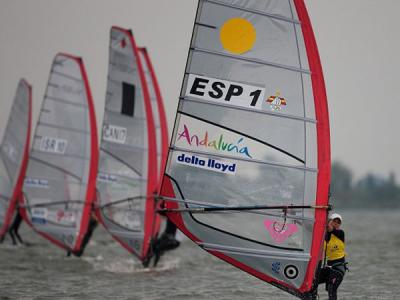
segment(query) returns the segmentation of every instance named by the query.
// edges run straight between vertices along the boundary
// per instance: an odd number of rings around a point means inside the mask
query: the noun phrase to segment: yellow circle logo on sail
[[[225,22],[222,27],[220,31],[220,38],[223,48],[228,51],[235,54],[242,54],[252,49],[256,40],[256,31],[252,23],[245,19],[241,18],[232,18]]]

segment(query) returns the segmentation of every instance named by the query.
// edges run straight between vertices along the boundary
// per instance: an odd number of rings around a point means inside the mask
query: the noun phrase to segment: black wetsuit
[[[153,249],[153,253],[155,257],[154,264],[154,266],[156,266],[161,256],[167,251],[169,251],[177,248],[180,244],[180,243],[175,237],[177,229],[176,225],[168,219],[166,223],[166,227],[162,235],[158,238],[154,244]]]
[[[312,291],[303,298],[312,300],[316,299],[317,294],[318,284],[325,283],[327,292],[328,292],[329,300],[337,300],[337,290],[343,280],[345,273],[347,269],[346,265],[345,256],[337,259],[332,260],[328,260],[325,267],[321,268],[322,263],[321,261],[319,265],[318,270]],[[334,230],[331,232],[327,232],[325,236],[325,242],[328,244],[331,239],[333,235],[342,242],[345,243],[345,234],[343,230]]]
[[[79,251],[73,252],[72,252],[75,256],[79,257],[82,256],[85,249],[87,245],[90,240],[92,235],[98,224],[97,220],[95,218],[91,217],[89,223],[87,232],[84,237],[82,241],[81,247]],[[71,252],[69,251],[67,251],[67,256],[70,256]]]
[[[18,232],[18,231],[23,219],[19,212],[18,208],[14,219],[12,224],[9,229],[8,232],[12,240],[12,244],[15,245],[17,245],[17,243],[15,238],[15,236],[20,244],[24,244],[24,243],[21,237]],[[4,239],[4,235],[3,238],[1,239]]]

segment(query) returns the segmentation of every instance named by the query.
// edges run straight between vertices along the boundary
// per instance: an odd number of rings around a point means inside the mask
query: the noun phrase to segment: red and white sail
[[[18,85],[16,93],[8,121],[0,147],[0,236],[4,235],[8,230],[14,214],[16,205],[21,192],[27,164],[30,143],[31,127],[32,95],[32,88],[23,78]]]
[[[166,205],[167,216],[189,237],[202,248],[225,261],[267,282],[300,297],[311,289],[322,247],[327,213],[330,172],[330,151],[328,111],[322,70],[312,29],[303,0],[240,1],[226,0],[200,0],[196,19],[161,193]]]
[[[158,191],[157,180],[157,158],[156,135],[150,93],[139,52],[131,31],[117,27],[112,27],[110,34],[110,46],[107,91],[100,148],[99,171],[97,182],[98,196],[98,203],[97,216],[108,232],[125,248],[142,261],[146,260],[152,240],[158,232],[158,217],[154,197]]]
[[[97,130],[94,106],[87,76],[82,59],[68,54],[57,54],[53,62],[47,87],[36,128],[24,185],[24,196],[21,202],[23,217],[38,233],[57,245],[71,252],[80,252],[82,245],[82,240],[87,232],[93,204],[96,194],[96,179],[98,163],[98,147]]]

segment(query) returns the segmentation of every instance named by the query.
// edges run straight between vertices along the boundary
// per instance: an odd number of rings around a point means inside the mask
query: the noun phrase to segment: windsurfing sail
[[[82,248],[82,243],[88,228],[93,204],[96,194],[96,180],[98,161],[98,141],[94,106],[87,76],[82,59],[68,54],[57,54],[53,62],[47,87],[36,128],[24,184],[24,196],[22,200],[22,216],[38,233],[57,245],[74,253],[79,253]]]
[[[15,207],[21,192],[27,164],[29,150],[30,140],[32,101],[32,88],[25,79],[21,79],[18,85],[8,121],[0,148],[0,237],[4,235],[8,230],[13,217]]]
[[[202,248],[225,261],[271,284],[300,297],[311,289],[322,247],[328,204],[328,190],[330,178],[330,147],[327,103],[321,65],[310,21],[303,0],[273,0],[267,1],[245,0],[200,0],[178,107],[161,194],[166,206],[165,212],[178,228]]]
[[[158,230],[157,216],[154,196],[157,192],[157,163],[155,130],[150,95],[138,49],[131,31],[113,26],[110,32],[109,65],[107,90],[100,148],[99,173],[97,181],[98,197],[98,205],[97,214],[100,221],[111,235],[125,248],[143,262],[147,260],[147,255],[151,249],[150,245]]]
[[[155,122],[156,141],[157,151],[157,176],[158,180],[157,185],[159,190],[161,187],[161,182],[163,177],[165,166],[166,161],[168,153],[168,128],[164,106],[162,96],[157,79],[150,57],[146,48],[139,48],[139,53],[140,59],[142,63],[146,81],[149,91],[154,122]]]

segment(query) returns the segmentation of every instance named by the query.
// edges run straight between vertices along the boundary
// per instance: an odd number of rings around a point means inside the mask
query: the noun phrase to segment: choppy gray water
[[[8,238],[0,247],[0,299],[144,299],[148,300],[169,299],[224,299],[228,300],[245,299],[277,299],[282,300],[295,298],[246,274],[215,258],[196,246],[189,240],[184,240],[180,248],[164,256],[157,269],[144,269],[127,252],[111,239],[103,229],[98,228],[83,258],[65,257],[65,253],[55,246],[49,245],[47,241],[36,235],[24,224],[20,234],[33,245],[29,246],[12,247]],[[343,214],[344,218],[343,228],[346,232],[348,258],[351,270],[346,276],[339,290],[339,299],[400,299],[400,211],[387,211],[379,214],[372,211],[351,211]],[[328,299],[322,285],[320,289],[321,299]]]

